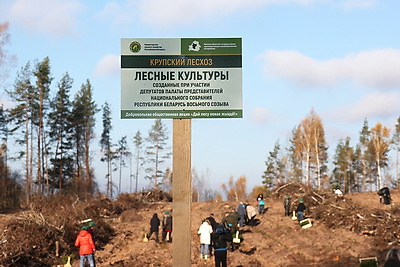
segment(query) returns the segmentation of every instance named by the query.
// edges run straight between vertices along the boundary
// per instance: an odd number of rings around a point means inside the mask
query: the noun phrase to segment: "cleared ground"
[[[239,249],[228,253],[228,266],[359,266],[359,258],[377,257],[381,267],[385,253],[388,249],[399,245],[398,231],[400,222],[400,211],[396,203],[400,203],[398,191],[392,191],[393,205],[382,205],[376,192],[349,194],[342,198],[336,198],[331,192],[318,192],[293,184],[284,188],[266,199],[267,213],[256,216],[260,223],[255,227],[246,226],[242,229],[243,239]],[[7,266],[11,257],[17,267],[23,260],[32,262],[32,266],[50,266],[57,261],[61,263],[61,257],[71,253],[76,257],[77,249],[73,247],[73,242],[79,230],[79,224],[76,218],[93,216],[97,223],[95,237],[98,248],[95,255],[98,266],[172,266],[172,244],[156,244],[153,238],[147,243],[143,243],[143,234],[149,230],[149,222],[153,214],[157,212],[161,219],[163,211],[172,209],[172,203],[160,201],[145,204],[127,199],[122,203],[115,203],[102,199],[93,204],[76,204],[74,211],[66,210],[67,203],[63,210],[70,215],[62,215],[62,208],[53,208],[51,218],[43,208],[40,212],[31,210],[10,214],[0,215],[0,248],[2,252],[0,263]],[[213,212],[217,221],[221,221],[225,212],[237,206],[237,202],[224,202],[222,203],[193,203],[192,212],[192,266],[213,266],[213,257],[206,262],[199,257],[199,240],[197,232],[202,220]],[[313,226],[305,230],[289,217],[284,217],[283,199],[287,193],[291,195],[295,206],[299,197],[303,197],[308,208],[306,215],[311,219]],[[55,241],[59,241],[59,257],[55,256],[56,248]],[[62,224],[65,228],[57,230],[57,226]],[[79,266],[77,261],[73,261],[72,266]],[[256,202],[249,200],[254,206]],[[174,229],[174,234],[180,229]]]

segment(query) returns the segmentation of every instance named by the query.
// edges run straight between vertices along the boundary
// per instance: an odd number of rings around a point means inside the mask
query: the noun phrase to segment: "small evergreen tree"
[[[276,142],[273,151],[269,152],[269,155],[266,162],[266,171],[264,171],[262,183],[264,184],[267,189],[271,189],[273,186],[278,184],[279,183],[283,183],[283,174],[284,166],[279,155],[280,151],[280,146],[278,142]]]
[[[118,142],[118,145],[115,153],[115,157],[119,160],[119,178],[118,191],[119,195],[121,192],[122,172],[122,168],[126,167],[126,158],[130,156],[131,154],[129,151],[129,149],[127,143],[127,136],[123,136]]]
[[[161,169],[162,164],[164,164],[166,159],[169,159],[171,154],[166,147],[168,138],[166,126],[162,123],[161,119],[157,119],[149,131],[148,136],[146,140],[148,144],[146,148],[146,154],[147,164],[146,173],[149,174],[145,177],[153,182],[154,189],[158,190],[159,186],[159,179],[162,179],[164,177],[164,173]]]
[[[344,192],[348,193],[354,185],[355,181],[354,180],[354,151],[350,144],[350,139],[349,137],[344,140],[340,140],[336,148],[333,165],[334,163],[333,176],[333,181],[335,185],[339,185],[340,188],[344,189]]]
[[[370,132],[367,119],[365,119],[362,128],[360,132],[358,148],[358,154],[357,152],[359,162],[361,166],[360,167],[362,168],[358,168],[359,174],[362,180],[362,191],[365,191],[367,183],[371,183],[369,177],[371,177],[370,155],[368,152],[368,146],[370,138]]]

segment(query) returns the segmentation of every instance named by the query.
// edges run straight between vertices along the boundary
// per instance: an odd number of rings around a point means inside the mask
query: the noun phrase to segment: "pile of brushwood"
[[[286,196],[290,196],[292,200],[292,211],[296,208],[299,198],[303,198],[304,202],[307,207],[307,217],[308,217],[323,223],[328,227],[333,229],[342,228],[357,233],[361,235],[376,236],[379,243],[383,245],[400,245],[400,233],[397,233],[400,225],[400,209],[397,205],[392,205],[385,209],[371,208],[366,208],[366,206],[361,206],[346,196],[342,197],[337,196],[331,191],[326,190],[320,191],[315,190],[303,184],[297,183],[288,183],[277,188],[272,194],[276,197],[282,198]]]
[[[151,192],[132,194],[122,194],[115,202],[103,196],[99,196],[89,200],[83,201],[76,197],[61,195],[57,195],[49,197],[35,198],[30,204],[29,208],[10,214],[3,214],[4,218],[10,218],[1,225],[0,234],[0,266],[52,266],[66,263],[68,257],[78,259],[78,249],[74,246],[75,240],[82,226],[86,224],[81,222],[90,218],[96,223],[96,243],[97,249],[101,249],[114,235],[114,230],[107,223],[107,219],[117,217],[127,209],[138,209],[150,202],[161,199],[168,198],[168,195],[158,192]]]

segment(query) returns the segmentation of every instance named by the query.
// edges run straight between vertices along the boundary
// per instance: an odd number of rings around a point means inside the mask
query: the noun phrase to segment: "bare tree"
[[[225,192],[228,201],[237,201],[242,200],[247,198],[246,188],[247,182],[247,180],[245,176],[240,177],[235,181],[232,176],[229,179],[227,184],[222,184],[221,187],[224,192]]]
[[[312,110],[311,110],[310,114],[303,120],[301,122],[296,131],[294,139],[295,148],[295,152],[301,157],[304,162],[305,169],[304,170],[305,179],[306,183],[311,184],[311,170],[315,170],[315,176],[318,189],[321,187],[322,179],[322,174],[327,171],[326,162],[328,157],[327,154],[327,146],[325,140],[325,135],[323,126],[321,120],[317,114]]]
[[[389,146],[389,140],[390,132],[388,128],[381,125],[381,123],[377,123],[371,130],[371,139],[369,145],[370,150],[372,155],[374,155],[374,159],[376,164],[377,176],[377,185],[379,190],[383,186],[381,168],[387,166],[388,159],[387,155],[390,149]]]

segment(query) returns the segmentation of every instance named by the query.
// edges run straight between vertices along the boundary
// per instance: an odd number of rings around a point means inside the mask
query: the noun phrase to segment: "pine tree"
[[[126,167],[126,158],[130,156],[131,154],[129,151],[128,145],[127,142],[127,136],[123,136],[119,141],[118,139],[118,145],[116,151],[116,157],[119,161],[119,178],[118,191],[119,195],[121,192],[122,172],[122,168],[125,167]]]
[[[357,153],[361,165],[361,169],[358,171],[361,171],[360,175],[362,178],[362,191],[366,191],[366,185],[369,181],[368,177],[372,176],[371,175],[370,160],[369,161],[370,156],[368,153],[368,145],[370,138],[370,132],[367,119],[365,119],[361,130],[360,133],[358,148],[359,153]]]
[[[19,154],[25,157],[25,191],[26,203],[30,203],[30,197],[32,193],[32,185],[33,179],[32,175],[33,171],[33,143],[32,139],[33,117],[33,101],[36,94],[33,86],[31,82],[32,74],[30,63],[28,62],[19,72],[16,79],[13,90],[6,91],[9,95],[17,104],[10,110],[10,119],[12,120],[13,126],[10,130],[11,134],[20,130],[23,137],[22,139],[17,139],[17,143],[25,145],[25,150]]]
[[[70,89],[72,88],[73,80],[67,72],[58,83],[58,90],[53,100],[50,105],[51,110],[49,113],[49,117],[48,124],[50,129],[53,129],[49,133],[50,140],[53,145],[54,150],[53,154],[54,156],[51,160],[52,166],[52,170],[50,173],[52,178],[51,186],[62,190],[67,182],[71,182],[73,176],[72,155],[71,157],[72,143],[72,110],[71,112],[72,106],[70,99]],[[50,185],[48,179],[45,184],[48,190]]]
[[[340,140],[336,148],[333,165],[334,163],[333,176],[334,180],[333,182],[343,188],[345,193],[350,192],[354,184],[354,173],[353,169],[354,163],[354,153],[353,149],[350,145],[350,138],[348,137],[344,140]]]
[[[37,91],[34,107],[35,120],[34,121],[36,125],[37,129],[37,181],[39,193],[43,193],[43,180],[46,173],[47,177],[47,148],[45,147],[46,143],[46,132],[44,126],[44,122],[47,118],[47,111],[49,107],[49,95],[51,82],[52,82],[50,62],[48,56],[41,61],[42,62],[37,63],[35,69],[33,73],[36,78],[36,86],[35,90]]]
[[[143,165],[143,161],[144,159],[142,155],[143,149],[144,141],[142,137],[141,132],[138,130],[133,138],[133,141],[135,149],[135,160],[136,164],[135,179],[135,192],[138,192],[138,180],[140,171],[140,167]],[[132,194],[132,181],[130,184],[130,191]],[[132,179],[132,174],[131,177]]]
[[[266,171],[264,171],[262,183],[269,189],[275,185],[276,185],[283,182],[283,174],[284,166],[279,155],[280,151],[280,147],[279,142],[276,142],[273,151],[269,152],[269,155],[266,162]]]
[[[113,166],[113,160],[115,157],[115,152],[113,148],[114,146],[112,143],[111,132],[112,128],[111,119],[111,111],[110,106],[107,102],[102,106],[103,112],[102,118],[103,124],[103,131],[101,137],[100,143],[101,147],[101,151],[103,152],[103,156],[100,161],[105,161],[107,164],[107,172],[106,176],[107,184],[107,194],[111,199],[113,196],[113,182],[112,175],[113,169],[112,164]]]
[[[168,140],[167,129],[160,119],[156,119],[147,136],[146,140],[148,144],[146,148],[146,156],[148,166],[145,171],[150,175],[145,176],[153,182],[154,189],[158,190],[159,186],[159,179],[164,177],[164,173],[161,169],[162,164],[164,163],[166,159],[170,158],[171,153],[167,150],[166,145],[166,141]]]
[[[86,83],[82,84],[80,89],[74,98],[72,113],[72,128],[74,140],[75,153],[74,151],[76,169],[75,167],[76,174],[74,176],[77,192],[82,192],[93,193],[95,189],[93,179],[93,172],[90,165],[90,143],[94,137],[95,115],[98,111],[97,106],[93,99],[93,89],[88,79]]]

